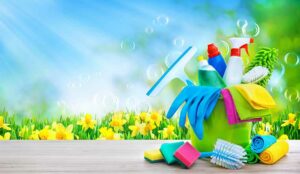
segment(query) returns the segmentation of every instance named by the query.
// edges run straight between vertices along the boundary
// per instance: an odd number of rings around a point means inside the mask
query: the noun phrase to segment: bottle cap
[[[198,61],[202,61],[205,60],[203,56],[201,55],[200,54],[197,58]]]
[[[207,50],[209,59],[210,58],[212,58],[220,54],[220,53],[217,47],[212,43],[208,45],[208,49]]]

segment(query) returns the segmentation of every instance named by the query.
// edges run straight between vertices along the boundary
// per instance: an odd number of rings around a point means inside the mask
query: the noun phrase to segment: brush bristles
[[[268,68],[260,66],[257,66],[253,68],[243,76],[242,81],[244,83],[256,83],[260,81],[266,77],[269,73],[269,72]]]
[[[244,162],[246,162],[246,153],[244,149],[240,146],[233,144],[223,140],[217,140],[217,143],[215,144],[215,148],[211,157],[211,163],[221,166],[225,168],[232,169],[239,169],[244,166]]]

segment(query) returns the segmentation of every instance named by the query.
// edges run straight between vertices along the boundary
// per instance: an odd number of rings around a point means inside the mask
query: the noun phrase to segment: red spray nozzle
[[[232,56],[240,56],[240,53],[242,49],[246,49],[245,50],[247,54],[248,55],[249,55],[248,48],[248,44],[255,42],[253,38],[231,38],[230,40],[232,44],[231,55]]]

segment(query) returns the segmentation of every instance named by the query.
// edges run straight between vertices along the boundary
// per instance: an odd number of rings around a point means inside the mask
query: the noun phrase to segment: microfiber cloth
[[[251,146],[247,146],[245,149],[245,150],[247,154],[247,163],[250,164],[255,164],[259,162],[260,161],[259,156],[259,155],[251,150]]]
[[[237,124],[243,122],[257,122],[262,120],[261,118],[257,118],[245,120],[241,120],[236,109],[236,107],[232,97],[229,90],[227,89],[222,89],[221,92],[222,96],[223,96],[225,108],[228,119],[228,123],[231,124]]]
[[[244,84],[236,85],[235,87],[248,102],[253,108],[259,110],[264,109],[268,109],[275,108],[276,104],[272,97],[268,92],[266,89],[259,85],[249,83],[251,84]]]
[[[211,87],[205,86],[196,86],[192,84],[187,85],[175,99],[172,104],[167,114],[167,118],[171,118],[182,104],[185,103],[184,107],[182,109],[180,114],[179,125],[184,128],[187,113],[188,115],[189,122],[198,138],[201,139],[203,138],[203,123],[204,119],[208,119],[215,107],[220,96],[220,88]]]
[[[277,142],[268,148],[260,154],[260,159],[262,163],[267,164],[273,164],[275,163],[284,156],[288,153],[289,149],[289,145],[286,141],[282,140],[278,140]]]
[[[230,92],[234,101],[239,117],[242,120],[247,120],[257,118],[261,118],[270,115],[270,111],[269,109],[259,110],[254,109],[247,101],[238,91],[235,87],[231,87],[227,89],[230,91]]]
[[[256,135],[256,136],[252,138],[251,149],[252,151],[256,153],[260,153],[264,151],[266,149],[272,145],[277,141],[275,137],[271,135],[267,135],[263,136]]]

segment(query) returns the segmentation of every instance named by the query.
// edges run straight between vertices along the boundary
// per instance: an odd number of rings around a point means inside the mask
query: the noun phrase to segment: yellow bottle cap
[[[203,58],[205,57],[201,55],[199,56],[198,56],[197,60],[200,61],[206,60]]]

